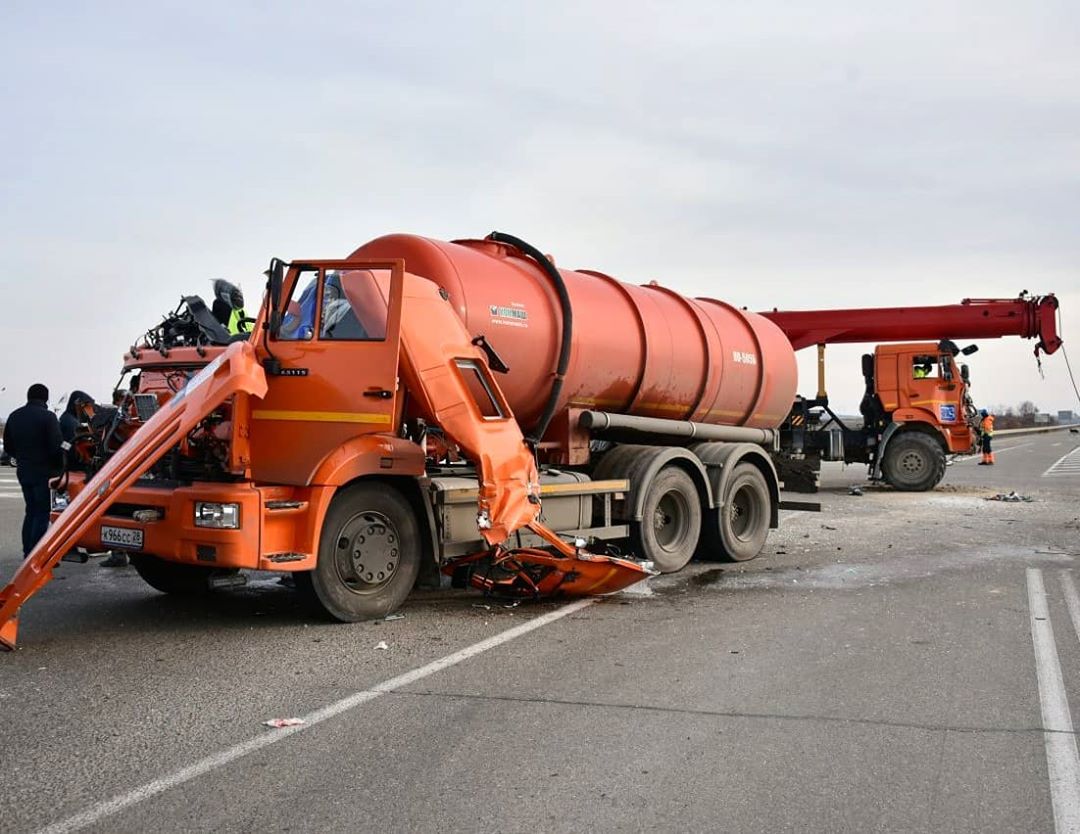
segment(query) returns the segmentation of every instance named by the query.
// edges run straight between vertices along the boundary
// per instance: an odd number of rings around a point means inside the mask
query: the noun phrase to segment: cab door
[[[307,485],[319,464],[346,441],[365,434],[394,434],[400,411],[398,373],[403,275],[403,261],[391,261],[323,261],[292,264],[284,281],[279,326],[273,335],[262,329],[259,349],[268,370],[268,393],[264,399],[253,404],[251,415],[252,476],[260,482]]]

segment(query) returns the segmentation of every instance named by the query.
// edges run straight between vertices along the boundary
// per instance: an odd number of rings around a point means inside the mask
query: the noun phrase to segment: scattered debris
[[[305,723],[303,719],[293,717],[291,718],[276,718],[261,722],[266,726],[276,728],[283,728],[303,725]]]
[[[849,488],[849,495],[858,496],[863,496],[863,490],[859,486],[853,485]]]
[[[838,529],[838,528],[829,525],[823,524],[821,526],[822,529],[827,530],[834,531]]]
[[[390,614],[384,617],[384,621],[391,621],[404,619],[406,615],[398,613],[393,613],[395,614]]]
[[[489,611],[491,610],[491,606],[487,604],[473,603],[471,607],[485,610]]]
[[[381,641],[374,646],[374,650],[389,650],[389,647],[386,641]]]
[[[1033,502],[1035,499],[1031,497],[1019,494],[1014,491],[1010,491],[1008,494],[1000,493],[984,499],[990,501],[998,501],[1014,503],[1023,502]]]

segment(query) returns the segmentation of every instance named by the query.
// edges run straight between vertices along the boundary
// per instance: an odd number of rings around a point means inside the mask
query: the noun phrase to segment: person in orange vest
[[[995,462],[991,444],[992,443],[994,416],[985,409],[981,409],[979,413],[981,418],[979,425],[979,433],[981,441],[982,459],[978,465],[994,465]]]

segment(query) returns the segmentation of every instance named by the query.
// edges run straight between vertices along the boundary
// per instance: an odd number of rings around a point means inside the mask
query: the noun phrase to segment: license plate
[[[134,529],[103,525],[100,531],[101,544],[120,548],[136,550],[142,550],[144,539],[144,531],[140,529]]]

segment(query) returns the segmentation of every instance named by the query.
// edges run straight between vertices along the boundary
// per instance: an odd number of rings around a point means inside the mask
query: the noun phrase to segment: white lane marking
[[[1051,797],[1055,822],[1055,829],[1058,834],[1080,834],[1080,760],[1050,618],[1041,569],[1029,567],[1026,572],[1028,592],[1031,630],[1034,648]]]
[[[1033,443],[1029,442],[1025,443],[1001,448],[994,448],[994,453],[997,454],[1031,446]],[[976,456],[982,453],[977,452],[970,456],[958,462],[963,463],[972,463],[976,461]]]
[[[1054,475],[1080,473],[1080,445],[1069,451],[1055,462],[1043,473],[1041,477],[1045,477]]]
[[[1074,583],[1071,570],[1061,570],[1060,576],[1070,617],[1078,639],[1080,641],[1080,596]]]
[[[413,670],[383,682],[368,690],[359,691],[304,716],[302,725],[268,731],[122,794],[96,804],[83,811],[39,830],[38,834],[58,834],[80,830],[161,793],[185,783],[342,713],[490,650],[587,607],[595,602],[595,597],[574,602]]]

